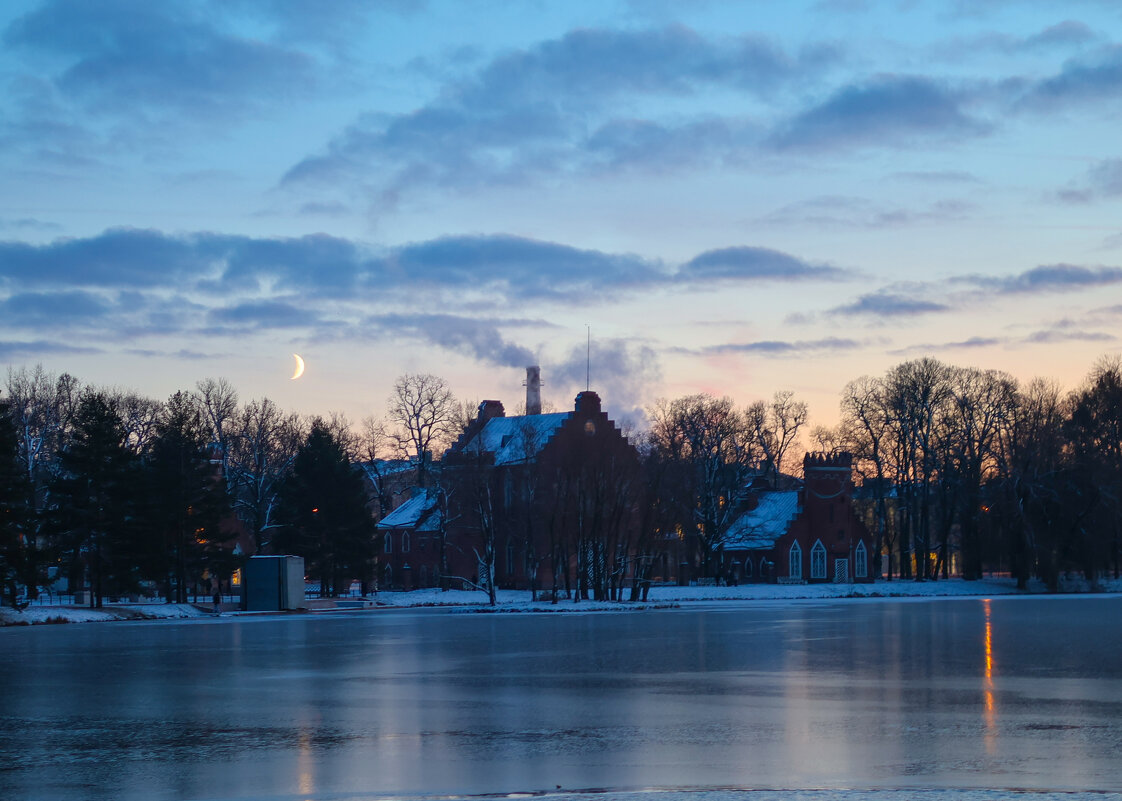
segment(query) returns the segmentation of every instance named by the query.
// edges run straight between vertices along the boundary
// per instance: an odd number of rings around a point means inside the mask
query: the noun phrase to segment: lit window
[[[826,579],[826,551],[820,540],[815,543],[811,553],[811,579]]]

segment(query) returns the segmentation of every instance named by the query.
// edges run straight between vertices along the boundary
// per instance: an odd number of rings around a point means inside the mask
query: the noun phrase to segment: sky
[[[228,378],[244,400],[263,396],[302,414],[381,415],[395,378],[406,372],[441,375],[461,399],[521,402],[525,365],[541,364],[546,402],[565,410],[587,379],[617,417],[631,416],[656,399],[707,391],[746,404],[786,389],[809,403],[813,422],[832,424],[845,383],[921,356],[1077,386],[1100,356],[1119,353],[1122,304],[1122,8],[1115,2],[794,0],[746,2],[318,0],[6,0],[0,13],[0,368],[41,365],[88,382],[165,397],[206,377]],[[306,360],[306,373],[293,382],[294,352]]]

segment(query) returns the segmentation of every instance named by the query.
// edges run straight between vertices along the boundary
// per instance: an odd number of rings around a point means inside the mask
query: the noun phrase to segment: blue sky
[[[0,13],[0,365],[34,364],[161,397],[205,377],[228,377],[246,398],[264,396],[304,412],[380,413],[395,376],[407,371],[442,374],[460,396],[518,402],[525,363],[541,363],[546,397],[564,409],[584,382],[586,324],[593,329],[592,383],[618,413],[659,398],[706,390],[746,403],[787,388],[809,401],[815,421],[832,423],[843,383],[921,354],[1075,385],[1101,354],[1119,352],[1122,291],[1122,10],[1113,2],[650,2],[464,2],[237,0],[174,2],[5,2]],[[306,377],[291,383],[292,352],[308,361]]]

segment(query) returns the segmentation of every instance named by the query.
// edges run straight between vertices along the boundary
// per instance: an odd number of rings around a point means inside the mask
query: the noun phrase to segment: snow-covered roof
[[[481,430],[460,448],[465,453],[481,452],[494,453],[494,465],[506,465],[531,462],[549,441],[567,418],[571,416],[571,412],[505,417],[495,417],[487,420]]]
[[[434,508],[436,504],[436,494],[425,491],[419,493],[399,506],[391,512],[378,523],[378,528],[384,529],[399,528],[407,528],[419,531],[438,531],[440,520],[440,512]]]
[[[413,470],[416,466],[413,461],[404,459],[395,459],[393,460],[378,460],[375,462],[365,462],[360,464],[361,469],[369,476],[373,479],[384,477]]]
[[[786,533],[790,524],[799,513],[798,491],[773,491],[760,493],[758,505],[735,520],[726,533],[723,546],[727,550],[742,549],[747,550],[772,548],[777,539]]]

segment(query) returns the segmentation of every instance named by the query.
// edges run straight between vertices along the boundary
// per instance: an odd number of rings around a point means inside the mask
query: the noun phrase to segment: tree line
[[[857,501],[876,540],[875,570],[892,578],[980,577],[984,571],[1007,571],[1023,585],[1034,576],[1056,589],[1063,573],[1078,572],[1093,582],[1122,568],[1122,359],[1100,359],[1081,386],[1069,393],[1043,378],[1021,383],[1004,372],[949,365],[930,358],[905,361],[880,376],[853,380],[842,391],[840,424],[808,430],[808,408],[787,391],[741,408],[730,398],[698,394],[653,403],[643,430],[627,432],[638,456],[634,476],[590,462],[584,470],[544,466],[519,494],[560,487],[553,516],[528,511],[517,518],[536,570],[545,562],[528,538],[575,514],[592,536],[579,542],[545,541],[574,559],[551,558],[553,569],[574,560],[597,594],[619,594],[625,573],[639,585],[669,540],[679,540],[696,575],[720,575],[724,537],[748,485],[778,487],[791,481],[807,438],[813,450],[851,452],[860,475]],[[354,579],[373,585],[379,546],[373,522],[393,508],[389,466],[406,459],[417,486],[439,485],[440,454],[473,417],[476,405],[459,401],[438,376],[406,375],[397,379],[383,417],[369,417],[356,428],[340,415],[304,419],[263,398],[242,403],[228,381],[209,379],[159,402],[130,391],[94,387],[40,368],[9,370],[0,398],[0,578],[9,597],[22,585],[32,597],[50,576],[66,576],[71,587],[89,586],[94,606],[110,596],[155,590],[170,601],[184,601],[190,589],[225,581],[250,551],[302,554],[325,594],[341,592]],[[492,484],[476,482],[477,519],[494,521]],[[250,540],[245,548],[233,548],[240,531]],[[498,548],[492,521],[490,559]]]

